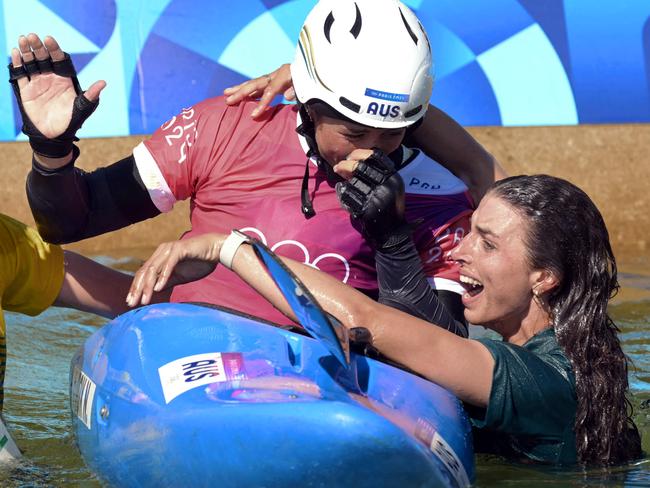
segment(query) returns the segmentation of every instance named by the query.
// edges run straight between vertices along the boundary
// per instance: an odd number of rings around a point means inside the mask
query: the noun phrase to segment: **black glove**
[[[9,64],[10,81],[22,116],[23,123],[22,130],[29,138],[30,144],[34,152],[46,157],[57,158],[64,157],[72,151],[73,143],[78,140],[76,133],[85,121],[94,111],[98,107],[99,100],[91,102],[84,96],[79,84],[74,66],[67,52],[64,59],[60,61],[54,61],[50,58],[43,60],[33,60],[18,67]],[[60,135],[53,139],[46,138],[34,125],[24,110],[18,84],[18,80],[23,77],[30,77],[35,74],[43,74],[41,73],[53,72],[59,76],[71,78],[77,95],[74,101],[71,119],[67,129]]]
[[[364,160],[359,162],[350,180],[338,183],[336,187],[338,196],[342,206],[361,224],[362,233],[376,249],[383,249],[397,245],[410,237],[411,228],[404,219],[404,184],[393,163],[381,150],[374,148],[371,156]]]

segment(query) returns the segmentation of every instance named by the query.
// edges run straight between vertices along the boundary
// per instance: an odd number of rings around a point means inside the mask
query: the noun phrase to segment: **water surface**
[[[84,464],[75,446],[69,420],[68,393],[69,364],[73,354],[82,342],[105,321],[92,315],[58,308],[52,308],[36,318],[7,313],[8,358],[4,415],[16,441],[25,454],[25,460],[14,470],[0,472],[0,487],[55,487],[64,486],[97,487],[102,486]],[[630,373],[630,381],[634,394],[635,420],[643,437],[644,451],[650,452],[650,405],[650,375],[650,332],[650,264],[641,260],[622,267],[621,278],[623,289],[610,308],[611,314],[621,329],[621,341],[626,352],[634,362],[635,368]],[[494,457],[478,456],[477,461],[477,486],[482,488],[521,486],[528,488],[556,486],[578,487],[619,486],[650,486],[650,457],[629,465],[606,470],[592,470],[586,471],[512,464]],[[132,270],[139,264],[137,260],[100,258],[105,263],[121,269]]]

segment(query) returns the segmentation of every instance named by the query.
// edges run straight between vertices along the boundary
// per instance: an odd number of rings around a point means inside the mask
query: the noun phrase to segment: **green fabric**
[[[570,363],[561,347],[557,343],[553,329],[548,329],[531,338],[523,347],[491,339],[478,339],[490,351],[495,361],[492,387],[487,409],[467,408],[474,428],[475,448],[477,452],[488,452],[519,459],[558,464],[576,463],[575,435],[573,428],[576,412],[575,379]]]

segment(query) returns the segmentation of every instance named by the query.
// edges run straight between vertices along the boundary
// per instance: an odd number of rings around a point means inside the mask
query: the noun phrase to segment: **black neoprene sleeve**
[[[379,289],[379,302],[400,310],[435,324],[463,337],[468,337],[468,331],[463,315],[463,308],[461,298],[457,293],[445,291],[435,291],[429,283],[424,273],[421,260],[412,238],[404,239],[397,245],[377,250],[376,255],[376,261]]]
[[[75,158],[65,167],[55,170],[50,170],[38,164],[36,160],[32,159],[32,170],[28,176],[26,185],[28,200],[40,234],[46,241],[59,244],[72,242],[109,232],[158,215],[160,212],[152,201],[138,171],[132,155],[109,166],[87,173],[73,165],[79,150],[75,149]]]

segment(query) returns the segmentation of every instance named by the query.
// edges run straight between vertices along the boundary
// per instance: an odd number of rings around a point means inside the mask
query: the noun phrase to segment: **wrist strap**
[[[232,262],[237,251],[241,245],[246,242],[250,242],[250,238],[237,230],[233,230],[223,243],[220,251],[219,262],[227,268],[232,270]]]
[[[75,144],[72,147],[72,157],[70,161],[63,166],[56,168],[50,168],[46,167],[41,164],[36,160],[35,153],[33,153],[32,158],[32,169],[42,175],[46,176],[61,173],[65,171],[69,170],[73,168],[76,161],[80,154],[79,148]]]

